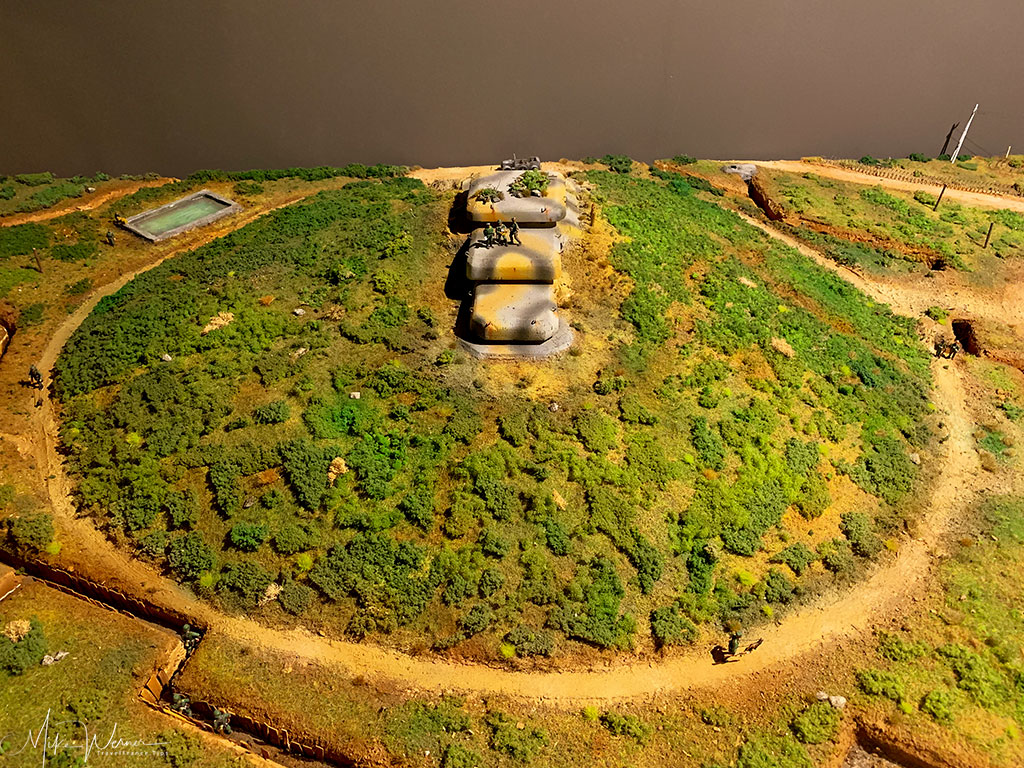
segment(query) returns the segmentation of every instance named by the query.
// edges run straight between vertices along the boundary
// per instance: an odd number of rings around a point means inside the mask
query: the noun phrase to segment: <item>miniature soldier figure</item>
[[[961,344],[957,341],[953,341],[947,348],[946,358],[951,360],[955,358],[956,354],[961,350]]]
[[[728,654],[732,656],[737,654],[739,647],[740,639],[742,636],[742,631],[734,631],[730,633],[730,638],[728,646]]]
[[[509,245],[508,234],[508,229],[503,222],[499,221],[497,225],[497,240],[500,245]]]
[[[29,370],[29,378],[31,387],[38,390],[43,390],[43,379],[40,372],[36,366],[32,364]]]
[[[186,695],[178,693],[174,693],[172,696],[172,704],[171,709],[185,716],[191,716],[192,712],[190,706],[190,698]]]
[[[509,227],[509,239],[511,243],[521,246],[522,244],[519,238],[519,229],[520,229],[515,217],[512,217]]]
[[[114,221],[115,225],[124,227],[126,224],[126,220],[120,213],[114,213]]]
[[[489,248],[493,247],[494,243],[495,232],[494,228],[491,223],[487,223],[483,231],[486,247]]]
[[[181,633],[183,640],[186,645],[198,640],[201,636],[201,634],[195,630],[188,624],[184,624]]]
[[[232,731],[230,724],[230,713],[225,711],[214,708],[214,731],[226,735],[230,735]]]
[[[114,247],[115,245],[115,236],[113,230],[107,230],[105,237],[106,241],[109,246]]]

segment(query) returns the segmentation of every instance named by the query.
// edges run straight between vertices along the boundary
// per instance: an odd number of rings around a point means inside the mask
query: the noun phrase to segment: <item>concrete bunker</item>
[[[465,183],[465,219],[469,233],[457,263],[468,284],[456,332],[463,347],[476,357],[514,357],[543,358],[567,348],[574,337],[568,324],[558,315],[554,286],[562,273],[561,255],[567,234],[563,224],[578,225],[578,208],[564,176],[534,168],[522,170],[504,170],[476,177]]]
[[[146,239],[155,242],[164,240],[190,230],[204,226],[241,210],[241,205],[206,189],[197,192],[154,209],[140,213],[125,220],[123,224],[125,228]]]

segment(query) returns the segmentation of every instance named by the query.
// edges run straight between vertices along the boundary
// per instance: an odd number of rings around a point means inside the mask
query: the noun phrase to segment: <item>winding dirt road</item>
[[[73,212],[91,210],[113,200],[122,198],[143,188],[161,186],[176,179],[162,177],[157,179],[133,183],[110,190],[86,195],[82,198],[73,198],[69,201],[64,201],[51,208],[36,212],[12,215],[0,217],[0,227],[13,226],[30,222],[37,222],[61,217]]]
[[[497,694],[568,709],[591,703],[643,698],[673,690],[714,686],[772,672],[847,636],[857,635],[923,589],[934,555],[951,525],[986,488],[987,474],[980,472],[972,438],[973,424],[961,371],[956,365],[936,360],[932,368],[935,384],[934,401],[949,429],[927,507],[929,511],[915,538],[903,538],[898,551],[859,584],[787,614],[783,622],[760,633],[766,641],[757,652],[734,663],[714,666],[704,648],[690,655],[646,662],[627,662],[611,667],[552,672],[524,672],[411,656],[377,646],[327,639],[303,629],[275,630],[248,619],[222,615],[144,563],[113,547],[90,519],[78,517],[69,493],[71,485],[57,451],[58,419],[49,401],[33,414],[34,440],[20,444],[35,453],[40,470],[48,475],[46,484],[55,514],[91,572],[109,574],[108,582],[153,601],[183,610],[207,623],[212,633],[274,652],[285,663],[299,658],[338,669],[339,673],[418,691],[456,691],[483,696]],[[844,269],[766,225],[749,218],[749,222],[836,271],[866,293],[890,305],[896,312],[919,315],[922,299],[914,290],[882,285]],[[36,365],[48,374],[64,344],[102,296],[111,294],[136,276],[174,254],[165,257],[100,289],[55,331]],[[1005,317],[1003,305],[977,304],[978,313]]]

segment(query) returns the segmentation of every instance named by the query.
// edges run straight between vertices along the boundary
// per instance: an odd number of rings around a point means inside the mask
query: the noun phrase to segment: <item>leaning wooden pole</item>
[[[951,158],[951,163],[955,163],[958,157],[965,140],[967,134],[973,120],[977,112],[979,105],[976,104],[960,138],[956,149]]]

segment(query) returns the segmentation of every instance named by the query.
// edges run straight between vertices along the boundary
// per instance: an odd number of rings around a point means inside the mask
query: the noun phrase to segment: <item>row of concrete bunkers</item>
[[[471,286],[466,300],[472,302],[468,324],[460,340],[467,350],[478,357],[508,357],[543,358],[569,348],[574,335],[567,321],[559,314],[555,296],[555,284],[562,275],[562,251],[574,231],[578,231],[577,201],[566,178],[560,174],[536,170],[523,171],[511,170],[479,176],[465,182],[467,220],[472,228],[465,245],[466,278]],[[502,227],[519,225],[518,244],[511,238],[499,239],[492,231]]]

